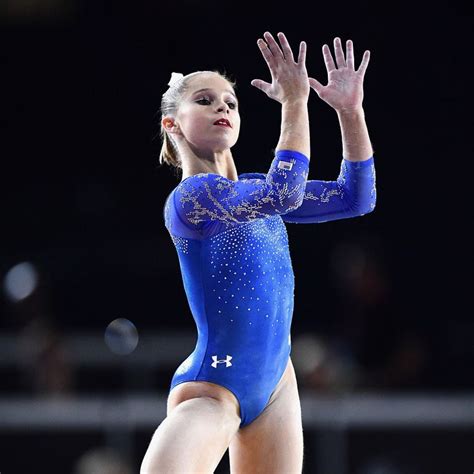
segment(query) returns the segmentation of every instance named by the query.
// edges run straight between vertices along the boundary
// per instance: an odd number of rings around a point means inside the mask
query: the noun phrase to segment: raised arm
[[[316,223],[359,216],[366,214],[374,210],[376,202],[375,169],[373,151],[369,137],[362,106],[363,98],[363,81],[371,53],[365,50],[359,70],[355,70],[353,46],[352,41],[348,39],[346,57],[343,52],[340,39],[334,38],[335,62],[327,45],[323,45],[323,54],[328,76],[328,83],[325,87],[314,78],[309,79],[310,86],[317,92],[318,96],[336,110],[340,123],[343,148],[343,157],[339,176],[336,181],[328,181],[308,180],[302,205],[282,216],[284,221],[294,223]]]
[[[294,61],[293,53],[283,32],[278,34],[281,45],[281,50],[271,34],[267,32],[263,35],[266,41],[259,39],[258,45],[269,68],[272,80],[271,84],[259,79],[252,80],[251,84],[265,92],[267,96],[281,103],[282,107],[281,128],[279,141],[276,150],[294,150],[302,153],[309,158],[310,154],[310,140],[308,110],[307,104],[310,90],[308,76],[305,63],[306,57],[306,43],[301,41],[299,51],[298,62]]]
[[[322,50],[328,75],[328,84],[324,86],[314,78],[309,78],[310,85],[322,100],[329,104],[337,113],[341,130],[343,149],[343,157],[349,161],[363,161],[373,157],[373,149],[370,141],[363,108],[363,83],[365,74],[370,57],[370,51],[365,51],[359,68],[355,71],[353,44],[351,40],[346,41],[346,57],[343,51],[340,38],[335,37],[334,44],[336,63],[335,63],[328,45],[324,45]]]

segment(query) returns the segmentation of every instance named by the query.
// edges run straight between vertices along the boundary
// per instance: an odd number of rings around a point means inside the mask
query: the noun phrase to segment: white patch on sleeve
[[[293,163],[284,161],[279,161],[278,166],[279,169],[283,169],[289,171],[292,169],[293,165]]]

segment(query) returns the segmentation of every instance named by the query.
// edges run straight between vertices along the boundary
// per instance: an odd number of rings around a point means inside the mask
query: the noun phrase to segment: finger
[[[301,40],[300,45],[298,59],[298,64],[302,66],[305,66],[306,57],[307,47],[306,42],[302,41]]]
[[[322,50],[325,63],[328,74],[329,73],[333,70],[337,69],[336,68],[331,52],[328,45],[324,43]]]
[[[346,66],[346,64],[342,47],[341,41],[339,37],[334,38],[334,46],[336,62],[339,69]]]
[[[274,69],[275,65],[275,59],[269,48],[267,44],[263,39],[259,38],[257,41],[257,44],[271,72]]]
[[[354,58],[353,43],[351,40],[347,40],[346,45],[346,59],[347,67],[353,70],[354,68]]]
[[[251,81],[251,85],[261,90],[267,94],[268,94],[268,90],[270,89],[271,85],[271,84],[259,79],[255,79]]]
[[[276,41],[273,37],[270,32],[265,32],[264,34],[264,38],[267,43],[269,49],[274,57],[278,59],[279,58],[284,59],[284,55]]]
[[[294,62],[294,56],[288,41],[286,37],[283,33],[278,33],[278,37],[282,48],[285,60],[292,61]]]
[[[320,82],[313,78],[309,78],[309,84],[311,88],[315,90],[315,91],[319,96],[320,92],[324,89],[324,87]]]
[[[362,77],[364,77],[370,58],[370,51],[368,50],[367,49],[364,53],[361,64],[360,65],[357,71]]]

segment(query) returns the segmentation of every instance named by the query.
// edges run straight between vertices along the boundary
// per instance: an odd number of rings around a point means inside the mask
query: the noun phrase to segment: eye
[[[210,105],[212,100],[210,98],[206,97],[203,97],[195,101],[198,103],[202,105]],[[237,108],[237,103],[236,103],[232,101],[227,102],[229,108],[233,110]]]
[[[210,100],[207,98],[200,98],[202,99],[198,99],[196,102],[201,104],[204,105],[208,105],[210,104]]]

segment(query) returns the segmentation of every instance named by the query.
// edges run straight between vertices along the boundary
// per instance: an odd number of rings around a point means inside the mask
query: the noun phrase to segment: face
[[[231,86],[228,81],[216,74],[200,74],[190,80],[174,121],[175,131],[174,137],[179,140],[184,139],[191,147],[204,152],[219,152],[231,148],[237,141],[240,129],[240,118],[237,99]]]

